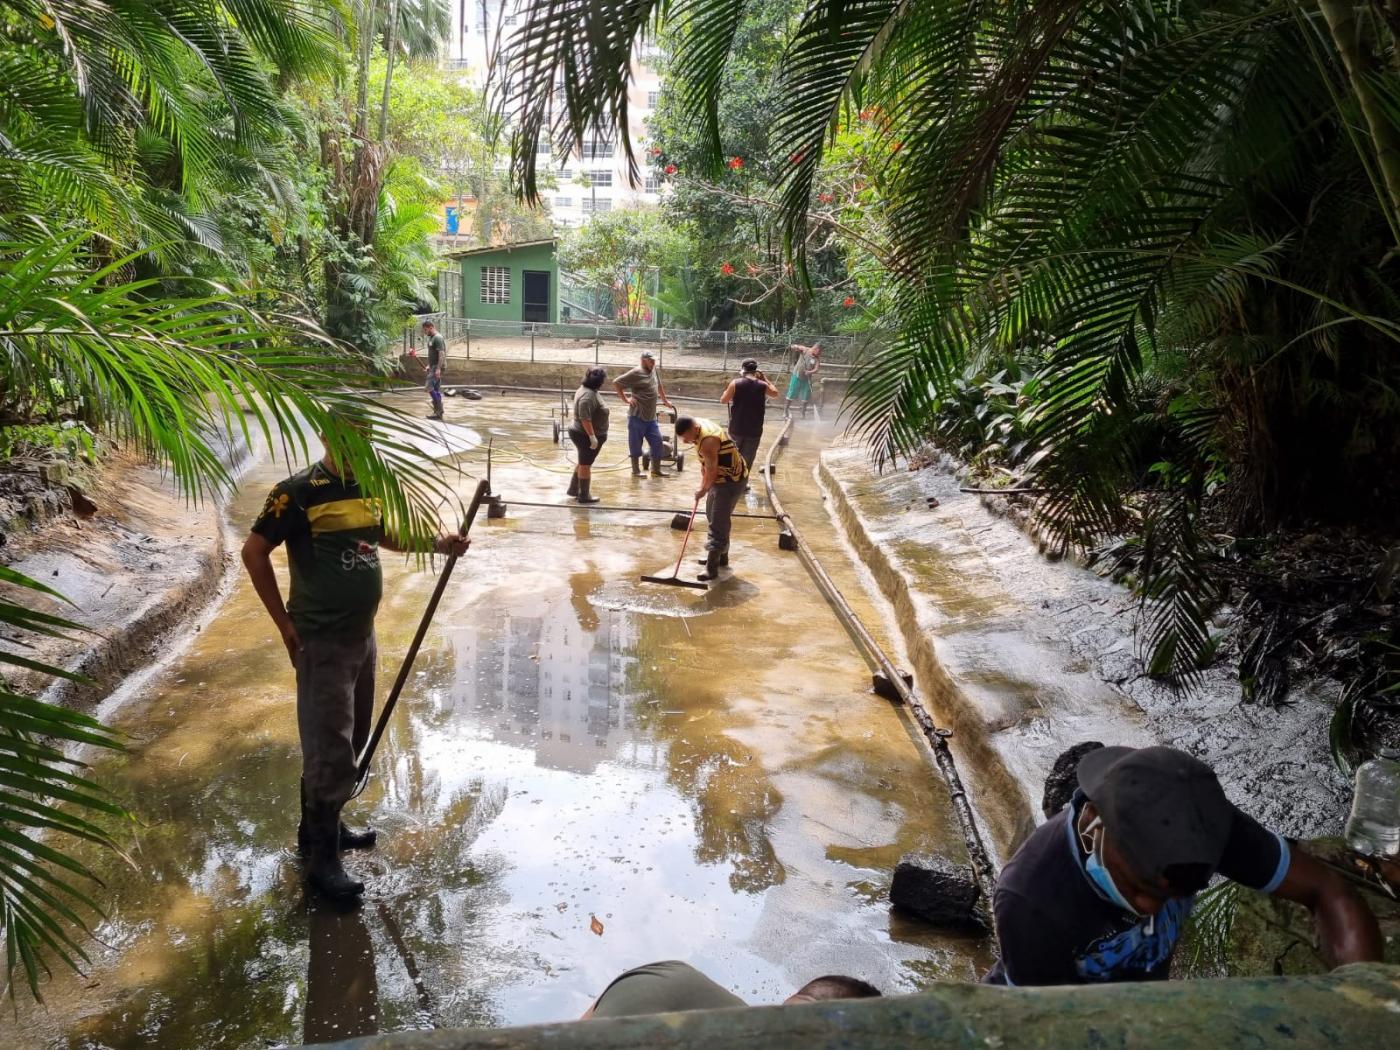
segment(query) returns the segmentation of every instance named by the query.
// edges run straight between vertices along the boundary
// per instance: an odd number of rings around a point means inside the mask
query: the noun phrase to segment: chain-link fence
[[[763,370],[776,375],[789,371],[797,355],[792,345],[822,345],[822,370],[844,377],[865,348],[859,337],[845,334],[817,336],[795,333],[723,332],[609,324],[524,322],[485,320],[435,314],[419,316],[404,330],[402,352],[420,349],[426,344],[420,325],[433,320],[448,343],[449,357],[470,360],[522,361],[557,364],[600,364],[614,366],[635,364],[642,350],[651,350],[661,366],[733,373],[744,359],[755,358]]]

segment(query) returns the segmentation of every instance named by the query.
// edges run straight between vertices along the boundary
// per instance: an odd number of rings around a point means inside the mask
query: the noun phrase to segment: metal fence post
[[[723,334],[723,357],[721,371],[727,373],[728,339],[728,333],[726,330]]]
[[[599,326],[595,324],[595,366],[599,364],[600,342]]]
[[[465,348],[466,352],[466,360],[470,361],[471,357],[471,319],[467,317],[464,321]]]
[[[530,328],[530,358],[532,364],[535,360],[535,331],[536,325],[532,321]]]

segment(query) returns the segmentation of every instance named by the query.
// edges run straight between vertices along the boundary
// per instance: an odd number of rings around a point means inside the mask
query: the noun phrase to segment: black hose
[[[516,500],[503,497],[503,502],[510,506],[564,509],[579,511],[598,511],[652,513],[674,515],[680,514],[688,516],[692,513],[690,509],[680,509],[597,504],[560,503]],[[735,512],[730,516],[735,517],[768,520],[778,520],[778,516],[773,514],[762,514]]]
[[[952,735],[950,730],[938,727],[918,696],[905,682],[903,676],[859,618],[820,563],[781,504],[774,487],[772,466],[775,450],[784,446],[792,427],[790,418],[778,438],[766,451],[764,477],[768,498],[776,515],[792,535],[800,559],[855,642],[869,661],[884,674],[919,727],[932,750],[937,768],[947,786],[964,839],[976,880],[986,905],[991,906],[996,874],[982,839],[974,810],[959,774],[947,738]]]

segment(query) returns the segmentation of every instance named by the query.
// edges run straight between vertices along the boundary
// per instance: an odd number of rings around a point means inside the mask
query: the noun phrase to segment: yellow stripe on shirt
[[[325,533],[375,527],[381,525],[381,517],[378,505],[373,501],[359,498],[326,502],[310,507],[306,511],[313,535]]]

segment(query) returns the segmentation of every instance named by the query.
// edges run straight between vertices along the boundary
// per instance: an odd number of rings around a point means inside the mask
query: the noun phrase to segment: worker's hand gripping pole
[[[389,721],[458,558],[456,553],[448,556],[401,667],[390,691],[378,721],[359,761],[354,795],[358,795],[367,782],[371,760]],[[489,483],[482,479],[477,486],[459,534],[464,537],[468,535],[479,508],[489,491]]]

